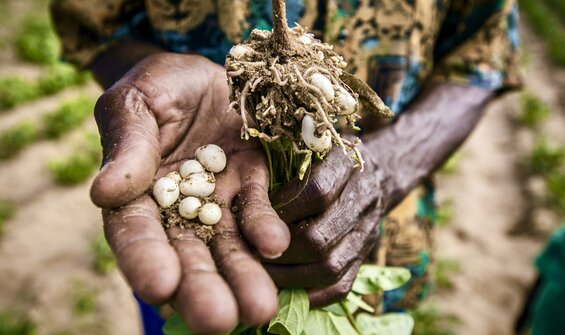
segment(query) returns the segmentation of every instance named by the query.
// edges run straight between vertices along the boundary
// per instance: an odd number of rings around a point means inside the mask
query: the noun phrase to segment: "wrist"
[[[453,84],[442,84],[429,89],[421,93],[418,99],[399,117],[390,125],[376,132],[366,135],[363,140],[371,154],[370,161],[376,166],[385,193],[384,197],[387,201],[386,207],[389,211],[426,177],[435,171],[463,142],[471,132],[481,118],[484,108],[494,95],[492,91],[480,88]]]
[[[96,57],[88,67],[92,72],[94,77],[99,84],[105,89],[110,87],[128,71],[139,62],[149,56],[163,51],[162,49],[153,44],[137,40],[129,39],[124,39],[117,44],[109,48]]]

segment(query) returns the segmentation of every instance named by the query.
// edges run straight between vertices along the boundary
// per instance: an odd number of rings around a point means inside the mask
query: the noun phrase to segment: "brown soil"
[[[168,208],[161,208],[160,211],[162,224],[165,230],[173,227],[177,227],[189,229],[193,229],[195,233],[196,237],[200,238],[207,246],[216,234],[215,225],[206,225],[199,222],[198,219],[191,220],[183,218],[179,213],[178,208],[179,204],[185,197],[181,194],[178,201]],[[202,203],[209,202],[213,202],[218,203],[221,207],[225,207],[225,204],[219,198],[212,196],[202,199]]]
[[[534,143],[534,136],[531,131],[517,127],[516,120],[521,111],[519,93],[513,93],[493,103],[479,126],[461,150],[462,157],[457,174],[450,176],[439,176],[438,181],[438,195],[440,202],[451,198],[455,205],[453,223],[446,228],[438,230],[437,257],[453,259],[460,263],[462,271],[453,277],[454,290],[441,292],[433,298],[443,312],[453,314],[462,321],[455,331],[459,335],[514,335],[513,326],[522,309],[526,295],[536,276],[533,261],[543,246],[547,235],[559,225],[559,217],[545,209],[535,209],[536,215],[524,219],[528,208],[531,204],[532,188],[536,189],[539,182],[536,178],[524,177],[523,164]],[[525,88],[550,105],[552,113],[550,118],[542,127],[542,133],[561,145],[565,144],[565,101],[561,100],[560,90],[565,86],[565,71],[552,66],[550,61],[546,58],[543,43],[523,24],[523,37],[529,59],[524,76]]]

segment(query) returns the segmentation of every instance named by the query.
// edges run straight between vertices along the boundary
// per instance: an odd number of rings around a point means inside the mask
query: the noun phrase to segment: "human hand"
[[[265,260],[264,265],[278,286],[283,287],[308,287],[312,306],[317,307],[341,300],[348,294],[361,264],[377,241],[378,235],[378,224],[385,208],[383,186],[385,175],[377,166],[367,148],[361,145],[360,149],[366,162],[364,171],[354,168],[351,160],[335,147],[324,160],[313,165],[310,174],[306,174],[302,182],[296,178],[272,195],[271,199],[280,217],[289,224],[291,235],[291,243],[289,249],[279,258],[272,260]]]
[[[265,260],[265,265],[277,285],[285,287],[312,287],[309,292],[312,305],[319,306],[340,300],[346,296],[350,289],[359,267],[378,237],[378,220],[397,204],[417,185],[445,162],[451,153],[458,148],[479,121],[486,105],[494,96],[494,92],[488,89],[458,84],[447,83],[431,86],[421,92],[418,98],[394,123],[363,137],[364,144],[359,147],[366,162],[364,172],[353,168],[350,160],[335,149],[321,162],[315,164],[310,175],[302,182],[295,179],[271,196],[275,208],[282,219],[291,225],[291,245],[281,257],[275,260]]]
[[[103,208],[104,230],[109,243],[117,258],[119,266],[135,292],[146,302],[157,305],[169,302],[176,308],[191,330],[203,334],[228,332],[239,320],[249,325],[265,323],[275,315],[277,304],[277,289],[246,243],[242,240],[239,229],[229,209],[222,209],[222,220],[216,226],[216,234],[208,248],[190,229],[172,228],[166,232],[162,229],[158,207],[151,197],[145,194],[155,179],[175,169],[201,145],[211,143],[221,146],[228,157],[227,167],[217,178],[215,194],[229,205],[238,192],[250,196],[246,208],[252,213],[242,231],[248,243],[264,258],[278,257],[288,246],[290,237],[288,229],[269,205],[267,190],[268,174],[261,146],[254,141],[242,141],[240,137],[241,117],[234,113],[226,113],[228,102],[228,86],[223,68],[199,56],[161,53],[145,58],[101,96],[94,110],[102,140],[105,164],[91,186],[91,197],[94,203]]]

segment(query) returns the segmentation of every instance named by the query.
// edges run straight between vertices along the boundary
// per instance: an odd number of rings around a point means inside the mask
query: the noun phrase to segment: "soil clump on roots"
[[[361,104],[366,111],[381,117],[389,117],[393,115],[375,92],[364,82],[345,71],[347,64],[343,58],[334,51],[332,46],[318,40],[303,27],[287,28],[284,1],[274,0],[273,5],[273,32],[255,29],[251,33],[248,40],[232,48],[227,56],[225,65],[230,89],[230,109],[236,111],[241,115],[243,123],[241,135],[245,140],[254,137],[259,138],[266,150],[271,171],[271,189],[297,176],[302,179],[313,157],[322,158],[335,145],[340,147],[345,155],[349,155],[362,170],[364,161],[357,147],[360,142],[358,138],[342,138],[338,132],[338,125],[360,130],[354,123],[359,119]]]

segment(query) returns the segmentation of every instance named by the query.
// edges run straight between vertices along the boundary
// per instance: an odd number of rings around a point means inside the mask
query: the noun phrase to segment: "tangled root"
[[[358,130],[355,124],[359,117],[360,99],[364,108],[380,116],[386,117],[391,115],[390,111],[373,91],[363,82],[343,71],[347,64],[342,57],[333,51],[333,47],[316,39],[303,28],[299,26],[288,30],[289,42],[283,53],[275,43],[274,33],[263,30],[253,30],[248,40],[242,44],[234,46],[227,57],[225,65],[230,89],[230,109],[237,111],[241,115],[243,123],[241,134],[242,138],[256,137],[273,147],[286,147],[292,150],[289,160],[295,155],[302,155],[304,160],[299,167],[301,179],[310,161],[313,153],[323,157],[334,144],[342,148],[343,153],[350,156],[362,170],[364,161],[356,147],[360,142],[359,138],[352,141],[342,138],[336,128],[337,122],[342,118],[350,129]],[[305,127],[305,117],[310,117],[314,120],[312,129]],[[331,141],[322,141],[325,136],[331,136]],[[311,135],[305,137],[304,131],[313,131]]]

